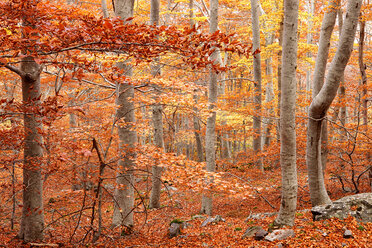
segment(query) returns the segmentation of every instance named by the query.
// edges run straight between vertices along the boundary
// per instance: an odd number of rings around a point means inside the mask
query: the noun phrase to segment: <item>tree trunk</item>
[[[101,0],[101,9],[102,7],[103,16],[104,18],[108,18],[109,16],[109,14],[107,6],[107,1],[105,0]]]
[[[325,188],[324,180],[320,158],[320,139],[322,122],[328,109],[336,95],[340,82],[341,77],[343,74],[347,63],[350,57],[352,51],[355,33],[356,31],[361,4],[362,0],[348,0],[347,12],[341,35],[335,56],[331,63],[325,83],[316,96],[314,97],[309,109],[309,116],[307,136],[307,143],[306,158],[308,170],[311,202],[313,206],[325,204],[331,202]],[[322,32],[325,27],[326,19],[322,24]],[[329,11],[324,18],[331,14]],[[323,56],[324,55],[318,52],[319,56]]]
[[[278,93],[277,110],[278,121],[277,126],[277,140],[280,141],[280,112],[281,92],[281,88],[282,76],[281,78],[282,72],[282,59],[281,61],[282,54],[282,50],[281,48],[278,53],[278,72],[277,70],[278,78],[278,86],[277,84],[278,89]],[[283,38],[284,17],[285,16],[282,16],[282,19],[280,23],[279,34],[279,45],[282,49]]]
[[[261,85],[262,81],[261,68],[261,55],[259,51],[257,54],[253,55],[253,59],[254,81],[255,81],[254,86],[254,105],[255,113],[253,117],[253,142],[252,146],[253,146],[254,153],[259,155],[259,157],[255,163],[257,168],[263,171],[263,165],[260,153],[261,149],[261,106],[262,102],[261,97]],[[258,0],[251,0],[252,29],[253,39],[253,45],[252,49],[254,53],[260,50],[260,40],[259,17],[259,7]]]
[[[208,100],[210,113],[208,118],[207,118],[206,137],[205,151],[206,155],[206,168],[208,172],[214,172],[216,164],[215,163],[215,149],[216,133],[215,129],[216,125],[216,112],[214,109],[217,99],[217,93],[218,89],[217,82],[217,74],[211,67],[210,72],[210,78],[208,90]],[[210,0],[210,33],[216,32],[218,27],[218,0]],[[201,212],[208,215],[212,215],[212,196],[211,192],[208,192],[204,194],[203,193]],[[211,56],[211,60],[217,63],[218,59],[218,51],[214,51]],[[212,178],[207,178],[207,184],[209,184]]]
[[[275,221],[275,225],[288,225],[292,226],[294,223],[297,199],[297,181],[296,158],[296,124],[295,120],[296,100],[296,79],[297,57],[297,38],[298,16],[298,10],[299,4],[298,0],[284,0],[284,19],[282,59],[281,88],[282,98],[281,96],[280,137],[281,146],[280,155],[280,159],[282,175],[282,194],[280,211]]]
[[[341,137],[340,142],[342,142],[347,139],[347,133],[345,128],[347,120],[346,117],[347,108],[346,103],[346,88],[345,83],[344,74],[343,72],[341,79],[339,92],[341,100],[343,103],[341,107],[340,119],[342,127]],[[341,32],[343,25],[343,14],[341,9],[338,9],[338,16],[339,26],[340,32],[339,30],[339,35],[341,38]]]
[[[339,8],[339,1],[332,1],[323,19],[320,36],[318,52],[315,69],[313,83],[313,98],[315,98],[318,93],[323,86],[329,50],[330,42],[331,37],[335,23],[337,14],[334,10]],[[320,151],[320,164],[319,173],[321,173],[321,182],[324,182],[324,171],[326,167],[327,149],[327,143],[328,139],[327,130],[327,122],[322,120],[321,127],[321,133],[320,140],[321,144]],[[324,190],[322,192],[326,195],[322,196],[327,202],[329,201],[327,193],[325,190],[325,186],[323,183]]]
[[[315,2],[314,0],[310,0],[309,3],[309,16],[308,20],[309,22],[307,38],[307,44],[312,44],[313,42],[313,32],[312,34],[313,26],[313,20],[315,8]],[[309,93],[311,89],[311,70],[312,68],[311,63],[308,63],[308,68],[306,72],[306,99],[310,101],[309,97],[310,99]],[[308,58],[311,58],[313,56],[311,52],[308,52],[307,55]],[[306,114],[308,111],[308,106],[306,106]]]
[[[367,135],[368,133],[368,99],[367,82],[366,65],[363,60],[364,54],[364,47],[365,31],[365,27],[366,23],[364,19],[359,22],[360,24],[359,50],[358,48],[359,55],[358,59],[361,76],[362,80],[361,85],[362,83],[362,107],[363,105],[362,111],[363,121],[364,131]],[[365,156],[366,158],[366,167],[371,165],[371,158],[370,151],[367,147]],[[372,166],[369,171],[370,189],[372,193]],[[368,142],[367,145],[368,147]]]
[[[25,241],[29,242],[43,239],[44,220],[43,205],[43,187],[41,171],[42,167],[41,160],[43,156],[43,147],[42,149],[43,140],[41,132],[42,128],[41,118],[34,113],[36,108],[40,105],[40,97],[41,93],[40,86],[40,77],[41,69],[32,56],[27,56],[22,59],[20,67],[21,72],[23,103],[26,109],[24,116],[24,128],[25,132],[24,155],[23,180],[23,203],[21,224],[19,237]]]
[[[337,16],[337,12],[334,10],[339,8],[339,1],[331,1],[328,10],[323,18],[320,36],[318,52],[315,68],[313,81],[313,85],[312,98],[314,99],[319,92],[322,87],[323,87],[325,74],[326,69],[331,37]],[[323,174],[326,167],[327,158],[328,150],[327,146],[328,142],[328,136],[327,123],[324,119],[321,124],[321,128],[320,143],[321,143],[320,150],[320,167],[321,173]],[[322,181],[324,181],[324,174]]]
[[[265,62],[266,66],[266,75],[268,79],[267,85],[266,88],[266,96],[265,101],[269,106],[271,102],[272,102],[274,98],[273,81],[273,72],[272,61],[272,57],[268,57]],[[274,117],[274,111],[272,106],[271,105],[268,114],[269,116],[264,123],[265,126],[264,131],[265,129],[264,135],[263,144],[266,148],[270,145],[271,139],[272,118]],[[274,38],[272,34],[269,34],[266,40],[266,46],[270,46],[273,42],[273,38]]]
[[[202,140],[200,132],[200,125],[198,115],[198,109],[195,107],[193,107],[194,114],[193,119],[193,123],[195,140],[196,144],[197,152],[198,162],[200,162],[204,161],[203,149]],[[194,9],[193,11],[194,6],[194,2],[193,0],[189,0],[189,18],[190,28],[191,28],[195,25],[194,16]],[[198,98],[196,90],[195,90],[193,97],[195,106],[198,102]]]
[[[133,171],[135,155],[134,148],[137,140],[136,133],[133,129],[135,122],[134,104],[131,99],[134,97],[134,88],[127,82],[123,82],[118,85],[118,89],[116,103],[118,107],[116,114],[119,138],[119,156],[118,166],[120,170],[116,177],[117,187],[114,193],[114,210],[112,222],[112,227],[120,226],[124,226],[131,230],[133,226],[134,191],[134,178]],[[115,0],[115,14],[125,20],[133,16],[134,0]],[[124,71],[124,74],[128,77],[132,77],[132,66],[124,62],[122,62],[117,65]]]
[[[164,152],[163,124],[162,113],[162,106],[160,103],[156,103],[159,101],[157,94],[155,97],[155,103],[152,110],[153,116],[152,114],[153,119],[154,131],[154,140],[155,146],[157,146],[161,152]],[[162,168],[155,164],[152,168],[152,189],[149,204],[149,208],[160,208],[161,180]],[[151,0],[150,25],[159,26],[159,0]],[[160,67],[157,63],[159,58],[155,58],[155,63],[152,64],[151,73],[153,77],[157,77],[161,74]],[[158,87],[155,84],[154,87]]]

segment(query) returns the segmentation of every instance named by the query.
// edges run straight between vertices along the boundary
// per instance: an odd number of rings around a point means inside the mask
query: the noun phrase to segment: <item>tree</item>
[[[347,11],[336,53],[331,64],[324,84],[317,95],[312,100],[309,110],[309,115],[307,135],[306,161],[308,169],[310,195],[311,197],[311,202],[313,206],[330,203],[330,200],[325,187],[320,154],[320,139],[323,120],[331,104],[337,93],[338,88],[347,63],[353,49],[353,44],[357,26],[362,0],[348,0]],[[327,56],[324,54],[318,53],[318,56]],[[324,25],[329,24],[324,21]]]
[[[116,177],[117,187],[114,194],[114,211],[112,221],[112,227],[124,226],[131,230],[133,226],[134,194],[134,177],[133,173],[134,165],[134,149],[137,137],[136,136],[136,132],[133,128],[135,124],[134,104],[132,100],[134,96],[134,88],[128,81],[120,83],[117,88],[117,98],[116,102],[118,106],[116,117],[118,127],[119,141],[119,149],[120,157],[118,163],[119,171]],[[115,0],[115,14],[125,21],[133,16],[134,0]],[[132,66],[127,62],[120,62],[118,66],[121,68],[125,76],[127,76],[129,81],[132,74]]]
[[[206,168],[208,172],[214,172],[216,164],[215,159],[216,124],[216,110],[214,110],[217,99],[218,90],[217,81],[217,74],[212,67],[210,70],[210,76],[208,90],[208,109],[211,111],[207,119],[206,136],[205,146],[206,162]],[[215,33],[218,29],[218,0],[210,0],[210,22],[209,31],[211,34]],[[208,192],[209,195],[203,194],[201,212],[212,216],[212,195]],[[216,64],[218,63],[218,51],[216,48],[212,53],[210,57],[211,61]],[[211,178],[206,179],[211,181]]]
[[[367,67],[363,60],[364,52],[364,45],[366,22],[361,15],[361,20],[359,21],[360,31],[359,39],[358,54],[359,52],[358,61],[359,67],[362,80],[362,99],[363,111],[362,109],[363,121],[364,129],[365,133],[368,133],[368,101],[367,96],[368,98],[367,87],[367,80],[366,67]],[[370,165],[369,171],[370,189],[372,192],[372,166]],[[371,165],[370,161],[371,157],[370,150],[366,150],[366,159]]]
[[[44,226],[43,199],[43,184],[41,172],[42,168],[43,147],[42,128],[42,122],[40,117],[37,113],[40,106],[40,99],[41,95],[40,86],[40,76],[42,69],[35,61],[32,56],[25,56],[21,61],[20,68],[9,65],[4,66],[19,75],[22,81],[22,87],[23,105],[25,110],[23,119],[24,119],[25,142],[24,147],[23,182],[23,201],[21,225],[18,236],[26,242],[30,242],[42,239]]]
[[[254,133],[253,140],[253,149],[256,154],[261,150],[261,100],[262,102],[261,95],[261,86],[262,82],[261,67],[260,41],[259,15],[259,5],[258,0],[251,0],[252,29],[253,41],[253,60],[254,82],[255,80],[254,87],[254,97],[255,113],[253,117],[253,129]],[[256,166],[261,170],[263,170],[262,158],[258,158],[256,162]]]
[[[163,109],[161,103],[155,103],[152,109],[152,115],[154,130],[154,142],[161,152],[164,152],[163,123],[162,115]],[[152,168],[152,189],[151,193],[150,198],[149,208],[159,208],[160,206],[161,180],[162,167],[157,166],[159,165],[154,165]],[[151,0],[151,4],[150,23],[152,25],[159,26],[159,0]],[[160,75],[160,68],[159,64],[155,64],[159,61],[157,57],[154,62],[156,62],[152,65],[151,72],[152,76],[155,77]],[[156,92],[155,95],[159,90],[155,84],[154,87]],[[157,102],[160,100],[155,97],[155,101]]]
[[[339,8],[339,1],[330,1],[329,6],[323,18],[320,36],[319,43],[318,53],[314,73],[313,83],[313,87],[312,94],[314,99],[324,84],[324,79],[326,70],[330,41],[333,30],[335,24],[337,13],[335,10]],[[320,183],[324,183],[323,173],[325,166],[324,162],[320,153],[320,168],[319,168],[322,172],[320,176]],[[330,200],[325,190],[325,186],[323,185],[324,192],[322,193],[324,200],[321,201],[324,203],[329,203]],[[321,133],[320,141],[325,137],[323,134],[326,130],[326,126],[323,126]],[[321,153],[324,150],[320,147]],[[325,122],[323,120],[323,125]]]
[[[296,157],[296,124],[295,120],[296,98],[296,79],[297,57],[297,40],[298,14],[298,10],[299,4],[298,0],[284,0],[284,17],[283,38],[281,79],[280,132],[280,140],[281,144],[280,153],[280,161],[282,173],[282,193],[280,209],[279,213],[275,221],[275,225],[293,225],[294,221],[297,201],[297,180]]]
[[[23,167],[23,200],[21,224],[18,236],[25,241],[29,242],[43,239],[44,220],[43,203],[43,184],[41,171],[43,167],[42,159],[43,157],[43,140],[42,133],[43,129],[41,116],[39,115],[41,93],[40,88],[40,75],[42,71],[42,67],[36,62],[33,56],[24,56],[21,60],[19,68],[6,64],[5,67],[19,75],[22,82],[22,94],[24,113],[23,112],[24,130],[25,136],[23,154],[24,152]],[[22,17],[23,24],[22,28],[27,29],[33,26],[27,16]],[[33,3],[24,5],[25,10],[33,8]],[[23,33],[23,38],[32,40],[32,37],[28,36],[27,33]]]

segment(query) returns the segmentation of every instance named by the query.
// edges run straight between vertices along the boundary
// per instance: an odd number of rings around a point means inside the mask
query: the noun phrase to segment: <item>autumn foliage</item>
[[[283,15],[282,1],[261,0],[261,51],[251,51],[252,32],[247,22],[250,11],[249,1],[220,0],[220,30],[212,34],[208,33],[208,2],[195,0],[193,20],[197,23],[190,26],[188,1],[161,1],[161,27],[148,25],[150,5],[149,1],[136,1],[134,18],[131,23],[114,16],[112,3],[108,0],[109,18],[102,18],[101,1],[23,0],[2,0],[0,4],[0,182],[0,246],[18,247],[25,244],[15,238],[20,225],[23,187],[22,183],[23,153],[25,142],[24,116],[30,114],[40,118],[44,128],[39,130],[43,138],[43,157],[33,162],[36,169],[41,167],[44,186],[43,201],[45,218],[44,243],[66,246],[138,247],[182,247],[203,246],[224,247],[273,246],[278,244],[240,238],[246,228],[252,225],[270,226],[275,216],[269,216],[249,223],[244,220],[253,213],[279,212],[281,195],[279,118],[280,89],[278,82],[281,61],[280,30]],[[370,117],[371,62],[372,58],[371,40],[368,34],[364,44],[364,62],[366,66],[366,83],[362,83],[358,61],[357,42],[346,70],[340,91],[328,112],[327,165],[324,172],[327,189],[332,200],[345,195],[370,191],[371,152]],[[283,242],[282,246],[295,247],[311,246],[339,247],[342,242],[351,247],[368,247],[372,227],[371,223],[360,223],[352,218],[312,222],[310,212],[305,210],[311,208],[305,157],[307,112],[311,100],[311,88],[307,82],[314,67],[321,19],[325,10],[323,3],[315,1],[314,12],[310,14],[307,1],[300,1],[299,41],[298,49],[296,125],[298,182],[298,210],[294,228],[296,236]],[[115,176],[118,170],[119,144],[117,127],[126,124],[115,118],[117,90],[122,83],[127,83],[135,88],[134,102],[136,121],[134,127],[137,137],[134,174],[135,178],[134,229],[110,228],[113,206],[113,195],[116,187]],[[218,73],[218,88],[216,142],[217,172],[205,171],[205,162],[199,160],[196,136],[205,137],[207,117],[212,113],[208,108],[207,86],[210,68]],[[41,67],[41,93],[39,106],[28,107],[22,102],[21,79],[17,76],[21,59],[31,55]],[[199,212],[202,194],[207,190],[215,195],[215,213],[225,217],[226,222],[200,228],[203,219],[193,218]],[[262,55],[263,101],[271,90],[274,94],[273,99],[262,102],[261,114],[255,112],[252,56],[258,52]],[[151,189],[151,168],[154,164],[163,168],[161,202],[160,209],[147,209]],[[165,152],[154,145],[151,108],[156,102],[162,105]],[[269,140],[258,153],[252,152],[253,118],[257,113],[262,117],[262,140]],[[184,229],[181,237],[170,239],[167,235],[170,221],[180,219],[192,225]],[[371,29],[371,3],[364,3],[360,20],[366,22],[366,31]],[[133,77],[127,78],[117,62],[127,62],[133,69]],[[330,59],[334,55],[339,37],[337,24],[330,48]],[[344,228],[352,229],[355,239],[344,240],[341,233]],[[151,66],[155,63],[161,67],[161,76],[151,77]],[[222,64],[210,60],[210,54],[220,51]],[[263,159],[264,171],[257,170],[254,165],[258,159]],[[213,183],[206,184],[206,177],[213,177]]]

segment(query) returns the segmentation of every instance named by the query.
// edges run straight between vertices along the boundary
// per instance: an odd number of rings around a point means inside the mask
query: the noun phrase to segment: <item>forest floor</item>
[[[102,235],[95,243],[91,243],[93,230],[91,226],[97,227],[97,217],[91,225],[91,208],[94,197],[88,197],[89,191],[73,191],[56,182],[50,181],[45,190],[45,218],[46,224],[44,244],[55,244],[61,247],[232,247],[371,247],[372,235],[372,223],[360,223],[351,217],[344,220],[334,219],[313,222],[310,207],[308,188],[306,181],[307,176],[304,170],[299,171],[298,208],[294,227],[289,227],[295,231],[295,237],[280,241],[257,241],[252,238],[241,238],[248,227],[257,225],[263,227],[266,231],[277,215],[257,219],[251,219],[247,221],[247,217],[257,213],[278,213],[280,203],[280,170],[260,172],[252,169],[247,171],[229,170],[228,175],[234,175],[243,178],[256,180],[247,180],[255,190],[247,197],[239,198],[222,194],[214,195],[214,213],[220,215],[225,221],[213,223],[201,228],[202,222],[207,218],[191,218],[199,214],[201,193],[190,190],[182,190],[178,189],[170,192],[164,192],[162,196],[162,207],[158,209],[147,209],[139,197],[137,201],[138,207],[135,211],[135,225],[133,231],[129,234],[125,234],[125,230],[110,229],[110,219],[113,209],[108,190],[104,196],[105,201],[102,207]],[[0,247],[32,247],[15,238],[20,224],[15,224],[14,230],[10,229],[9,221],[3,219],[0,223]],[[178,237],[169,238],[168,231],[170,223],[175,218],[189,223]],[[327,185],[332,200],[338,199],[346,195],[336,181],[327,181]],[[346,228],[353,232],[353,238],[345,239],[343,235]]]

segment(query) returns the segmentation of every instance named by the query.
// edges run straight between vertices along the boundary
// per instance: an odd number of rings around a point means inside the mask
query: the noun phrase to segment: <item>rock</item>
[[[338,200],[337,200],[330,204],[320,206],[312,207],[311,211],[313,215],[313,221],[327,219],[334,217],[342,219],[346,218],[350,215],[354,217],[358,220],[364,222],[372,222],[372,193],[361,193],[363,194],[358,194],[344,197]]]
[[[261,229],[259,230],[255,233],[254,239],[257,240],[263,240],[265,237],[266,235],[267,237],[268,233],[266,230]]]
[[[210,217],[209,217],[205,220],[204,221],[201,226],[202,227],[204,227],[211,223],[217,223],[221,221],[225,222],[225,218],[224,220],[220,215],[216,215],[214,218]]]
[[[245,238],[254,237],[258,231],[259,232],[261,230],[263,230],[264,231],[262,227],[260,226],[252,226],[248,228],[242,236],[242,238]]]
[[[171,223],[171,224],[169,228],[169,237],[172,238],[177,236],[182,233],[181,232],[183,227],[183,223],[178,223],[175,222]]]
[[[352,234],[351,230],[346,229],[343,235],[344,238],[353,238],[353,234]]]
[[[274,230],[273,232],[268,234],[265,238],[265,240],[269,241],[273,242],[271,241],[279,240],[283,240],[289,237],[294,237],[295,235],[294,231],[290,229],[277,229],[279,230]]]

